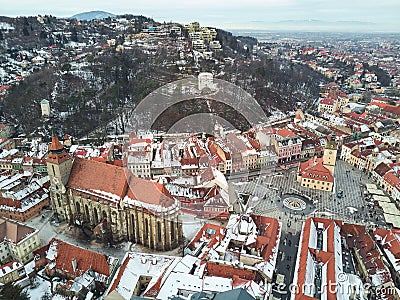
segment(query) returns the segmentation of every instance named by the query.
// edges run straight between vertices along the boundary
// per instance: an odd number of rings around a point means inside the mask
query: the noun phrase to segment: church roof
[[[99,196],[103,196],[118,201],[127,197],[127,199],[141,202],[157,206],[168,207],[173,205],[175,201],[166,188],[162,184],[134,176],[127,168],[76,157],[73,163],[68,183],[68,187],[74,189],[88,192]]]
[[[174,205],[174,201],[172,197],[164,185],[159,183],[143,179],[137,177],[132,175],[128,178],[129,187],[127,197],[128,195],[129,199],[136,200],[150,204],[164,207],[168,207]]]
[[[127,188],[127,183],[125,175],[124,168],[91,160],[76,157],[74,160],[68,183],[68,187],[76,189],[87,190],[97,190],[119,196],[121,198],[125,196]]]

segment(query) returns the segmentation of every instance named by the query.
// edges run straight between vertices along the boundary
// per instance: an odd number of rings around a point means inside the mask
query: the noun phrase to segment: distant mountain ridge
[[[72,19],[76,19],[80,21],[85,21],[98,20],[105,19],[109,17],[116,17],[116,15],[108,12],[102,11],[88,11],[90,12],[85,12],[76,14],[71,17]]]
[[[331,25],[342,26],[348,26],[350,25],[355,26],[372,25],[376,25],[376,23],[363,21],[327,21],[315,19],[310,19],[308,20],[285,20],[276,22],[274,22],[278,24],[293,25],[312,25],[327,26]]]

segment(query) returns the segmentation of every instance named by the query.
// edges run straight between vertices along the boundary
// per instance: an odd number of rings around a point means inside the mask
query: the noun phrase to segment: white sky
[[[45,14],[49,14],[59,17],[68,17],[81,12],[96,10],[101,10],[116,14],[130,13],[136,15],[140,14],[151,17],[158,21],[171,21],[186,22],[197,20],[205,25],[221,27],[226,29],[239,28],[268,29],[268,24],[286,20],[305,20],[312,19],[332,22],[339,21],[350,21],[371,22],[375,23],[379,29],[400,32],[400,0],[332,0],[328,1],[322,0],[246,0],[203,0],[199,1],[187,0],[173,0],[169,1],[163,0],[141,1],[118,0],[114,1],[88,0],[51,1],[47,0],[20,0],[16,1],[0,0],[1,9],[0,15],[13,16]]]

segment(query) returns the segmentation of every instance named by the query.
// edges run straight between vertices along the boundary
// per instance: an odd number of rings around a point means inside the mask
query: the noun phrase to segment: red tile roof
[[[334,100],[330,98],[323,98],[325,99],[321,99],[319,103],[320,104],[326,105],[330,105],[333,106],[334,104]]]
[[[255,280],[257,274],[257,270],[241,269],[238,267],[231,266],[229,265],[216,264],[211,262],[207,262],[206,267],[206,271],[208,276],[214,276],[227,278],[231,278],[235,275],[242,279],[251,280]]]
[[[374,172],[378,174],[379,176],[383,177],[386,173],[390,171],[391,169],[387,164],[382,162],[382,163],[379,164],[374,170]]]
[[[28,235],[34,232],[36,230],[35,229],[25,225],[13,220],[8,219],[1,217],[0,220],[0,241],[7,240],[15,244],[19,243],[21,241]]]
[[[383,110],[384,112],[398,116],[400,116],[400,106],[387,106],[383,108]]]
[[[110,287],[109,291],[108,295],[109,294],[116,289],[121,280],[122,276],[123,275],[130,260],[130,256],[128,254],[122,264],[118,270],[118,273],[113,281],[113,285]]]
[[[335,258],[334,254],[335,250],[334,243],[335,243],[334,232],[334,225],[338,223],[339,227],[342,223],[339,221],[317,218],[309,218],[304,223],[304,227],[302,233],[302,238],[300,241],[299,249],[300,253],[299,258],[299,266],[298,270],[294,270],[297,272],[297,285],[299,292],[295,297],[296,300],[309,299],[316,299],[304,294],[307,289],[306,283],[307,265],[308,255],[311,254],[314,260],[322,263],[326,265],[326,271],[327,281],[330,284],[336,284],[335,269]],[[327,232],[326,236],[327,240],[327,251],[317,250],[309,247],[311,231],[311,223],[324,223],[324,228]],[[336,299],[336,294],[327,292],[327,299],[332,300]]]
[[[196,235],[192,240],[187,247],[192,251],[196,249],[196,245],[195,244],[201,241],[203,241],[207,242],[207,246],[210,250],[213,246],[221,241],[224,237],[226,230],[224,227],[217,225],[209,223],[203,225],[201,229],[198,231]],[[206,252],[205,252],[202,257],[198,257],[203,260],[207,254]],[[214,235],[210,232],[215,231]]]
[[[383,177],[383,178],[387,183],[393,187],[400,187],[400,178],[396,176],[394,172],[387,172]]]
[[[168,207],[174,204],[174,200],[163,184],[136,177],[126,168],[118,166],[80,158],[75,158],[72,168],[68,183],[68,187],[74,189],[92,192],[100,196],[108,193],[119,197],[116,201],[120,200],[127,196],[131,199],[150,204]]]
[[[61,150],[63,149],[63,145],[60,142],[57,136],[52,136],[52,140],[51,144],[49,148],[50,151],[56,151]]]
[[[270,261],[270,258],[273,254],[273,250],[276,246],[278,242],[278,237],[280,230],[280,226],[278,220],[276,219],[264,216],[251,214],[251,217],[256,225],[260,232],[260,235],[257,236],[256,248],[261,250],[261,255],[265,261]]]
[[[80,158],[75,158],[73,164],[68,183],[68,187],[75,189],[90,190],[97,190],[107,192],[118,196],[122,199],[126,194],[127,186],[126,175],[123,168],[91,160]]]
[[[307,161],[299,164],[299,172],[303,178],[307,178],[322,181],[334,183],[334,178],[333,176],[328,169],[324,166],[323,165],[323,159],[321,158],[312,158]]]
[[[70,278],[74,278],[84,273],[90,269],[98,273],[106,276],[110,276],[110,267],[108,264],[108,256],[70,244],[60,240],[54,238],[48,243],[50,248],[52,244],[56,245],[57,255],[54,260],[55,264],[55,268]],[[77,267],[75,271],[73,269],[72,260],[75,259],[77,263]]]
[[[60,142],[57,136],[53,136],[51,144],[49,148],[49,154],[47,158],[48,163],[49,162],[56,163],[60,163],[65,161],[70,158],[69,154],[68,153]]]
[[[343,236],[345,236],[348,246],[353,248],[359,255],[369,276],[375,275],[379,275],[379,280],[381,285],[386,284],[392,282],[392,278],[383,261],[381,254],[374,241],[370,235],[366,230],[365,226],[358,225],[352,224],[344,224],[342,227]]]
[[[295,137],[294,136],[296,135],[291,130],[285,127],[284,128],[280,128],[276,130],[276,134],[283,138]]]
[[[136,177],[132,175],[128,179],[128,185],[129,187],[127,196],[132,200],[136,200],[150,204],[165,207],[170,207],[175,203],[173,198],[163,184],[156,182],[151,181]]]

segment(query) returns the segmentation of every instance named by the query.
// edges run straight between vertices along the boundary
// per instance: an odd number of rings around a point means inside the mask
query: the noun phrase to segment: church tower
[[[52,141],[49,148],[49,153],[47,159],[47,169],[50,179],[51,184],[50,191],[50,195],[52,207],[55,212],[59,218],[64,219],[68,219],[69,213],[68,207],[68,202],[66,190],[66,185],[67,185],[72,166],[72,160],[68,153],[64,147],[60,142],[57,136],[53,136]]]
[[[332,175],[334,175],[334,170],[336,163],[337,156],[338,146],[335,140],[335,135],[332,135],[330,141],[328,141],[325,147],[323,155],[323,165],[329,170]]]

